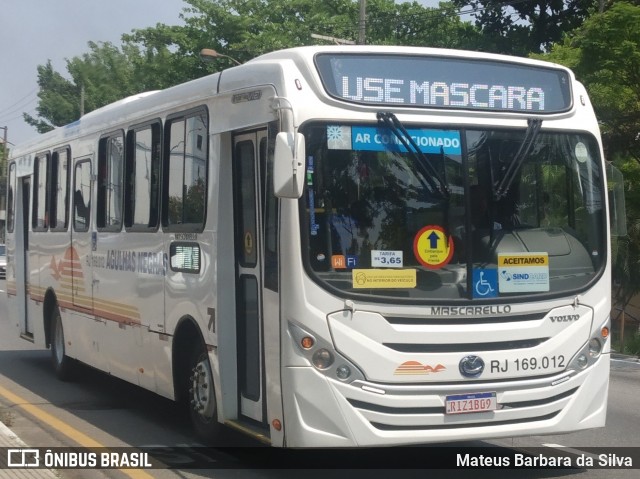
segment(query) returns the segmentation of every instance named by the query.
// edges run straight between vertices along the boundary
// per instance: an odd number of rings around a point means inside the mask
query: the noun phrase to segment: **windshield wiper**
[[[494,199],[498,201],[506,196],[522,165],[530,153],[541,128],[542,123],[542,119],[528,119],[528,124],[525,136],[515,156],[498,184],[494,187]]]
[[[443,198],[448,199],[450,195],[449,189],[444,179],[440,174],[433,166],[410,135],[404,126],[392,112],[378,112],[377,117],[378,121],[386,126],[396,137],[402,144],[420,168],[426,170],[425,179],[433,191],[439,193]]]

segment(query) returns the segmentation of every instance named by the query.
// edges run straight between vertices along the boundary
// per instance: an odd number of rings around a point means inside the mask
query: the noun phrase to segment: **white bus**
[[[51,349],[56,375],[67,380],[76,360],[187,405],[198,436],[213,442],[225,423],[277,447],[333,447],[398,445],[565,432],[604,425],[609,375],[611,265],[606,174],[598,125],[585,90],[568,69],[539,61],[470,52],[422,48],[361,46],[357,47],[305,47],[270,53],[225,71],[158,92],[142,94],[102,108],[14,150],[8,169],[8,303],[22,338]]]

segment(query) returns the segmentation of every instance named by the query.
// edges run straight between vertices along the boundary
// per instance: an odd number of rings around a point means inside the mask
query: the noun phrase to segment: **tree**
[[[633,160],[628,160],[620,165],[625,179],[626,190],[625,195],[627,211],[627,218],[628,236],[612,238],[613,280],[613,295],[614,303],[624,311],[628,304],[640,291],[640,191],[636,186],[640,180],[640,164]],[[619,346],[624,352],[624,344]]]
[[[450,2],[441,2],[438,8],[427,8],[416,2],[411,3],[405,2],[397,4],[393,1],[383,0],[372,2],[368,0],[367,5],[368,12],[367,25],[367,43],[420,46],[474,50],[482,49],[485,44],[479,29],[467,22],[461,20],[454,4]]]
[[[513,0],[452,0],[453,5],[460,8],[470,7],[471,13],[476,20],[476,24],[481,30],[487,42],[487,48],[500,53],[527,55],[532,52],[539,53],[546,50],[553,44],[562,40],[563,35],[579,27],[588,16],[597,2],[596,0],[535,0],[531,1]]]
[[[357,0],[328,0],[321,2],[306,0],[186,0],[190,7],[184,10],[185,27],[173,29],[173,36],[165,38],[180,55],[197,58],[197,52],[204,47],[213,48],[240,61],[246,61],[263,53],[279,49],[319,43],[312,37],[313,33],[355,41],[357,37],[359,8]],[[416,2],[398,4],[393,0],[368,0],[367,5],[367,43],[430,46],[473,49],[478,47],[480,37],[477,29],[460,19],[451,3],[441,3],[439,8],[427,8]],[[126,39],[147,46],[149,38],[157,38],[158,27],[138,31]],[[231,66],[222,60],[221,67]]]
[[[104,43],[89,42],[90,52],[67,61],[67,69],[76,88],[84,89],[84,111],[90,111],[135,93],[137,89],[132,80],[134,75],[132,61],[119,48],[108,42]]]
[[[109,43],[89,43],[89,53],[67,60],[68,79],[53,70],[50,63],[38,68],[40,100],[35,118],[25,114],[25,120],[42,132],[77,120],[80,115],[80,91],[84,89],[84,111],[87,112],[127,96],[144,91],[161,89],[211,73],[214,69],[234,66],[226,59],[213,66],[203,64],[199,57],[201,48],[213,48],[242,62],[269,51],[285,48],[319,43],[310,35],[314,33],[354,40],[358,37],[358,0],[329,0],[320,2],[313,0],[186,0],[189,6],[182,15],[185,24],[181,26],[158,25],[123,35],[121,49]],[[368,0],[367,43],[413,45],[475,49],[481,46],[479,31],[458,17],[452,4],[443,3],[436,9],[425,7],[416,2],[396,4],[394,0]]]
[[[80,117],[82,108],[87,112],[135,93],[137,88],[132,82],[132,64],[125,54],[111,43],[97,43],[89,42],[90,52],[66,61],[67,71],[71,78],[67,79],[53,69],[50,60],[46,65],[38,67],[39,101],[36,110],[38,114],[37,118],[24,114],[24,120],[42,133],[76,120]],[[85,97],[85,104],[81,106],[81,97]]]
[[[146,91],[164,89],[174,85],[200,77],[211,73],[211,68],[200,60],[199,55],[200,50],[205,46],[201,38],[202,32],[198,32],[187,26],[170,26],[159,24],[154,27],[140,30],[135,30],[130,34],[123,34],[123,50],[133,67],[133,82],[139,91]]]
[[[603,13],[594,15],[585,21],[584,25],[565,38],[563,42],[554,46],[550,54],[540,57],[563,64],[573,69],[578,79],[585,84],[600,123],[605,146],[606,155],[610,160],[632,158],[640,163],[640,7],[624,2],[619,2]]]
[[[50,61],[45,65],[38,66],[38,83],[40,90],[38,94],[39,98],[38,106],[36,108],[38,119],[26,113],[23,114],[25,121],[36,128],[38,132],[43,133],[52,130],[54,127],[63,125],[78,118],[80,109],[78,100],[79,98],[79,91],[75,85],[54,70]]]

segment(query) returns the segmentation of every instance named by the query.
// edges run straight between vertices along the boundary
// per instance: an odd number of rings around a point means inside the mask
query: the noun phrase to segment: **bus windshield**
[[[400,131],[385,124],[308,124],[304,129],[307,148],[306,190],[301,201],[304,254],[306,269],[319,284],[341,296],[418,300],[495,299],[534,295],[565,294],[583,289],[603,270],[606,251],[605,242],[604,180],[596,138],[586,133],[545,131],[537,122],[534,133],[529,129],[442,129],[410,125]]]

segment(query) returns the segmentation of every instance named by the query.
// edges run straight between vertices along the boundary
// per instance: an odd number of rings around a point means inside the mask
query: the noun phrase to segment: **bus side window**
[[[74,207],[74,231],[88,231],[90,218],[90,203],[91,181],[91,163],[87,160],[78,163],[75,168],[74,199],[73,197]]]
[[[49,152],[36,157],[34,167],[33,202],[32,229],[35,231],[46,231],[49,226],[48,222],[49,218],[49,195],[50,173],[49,169],[50,163],[50,157]]]
[[[202,231],[204,227],[206,209],[208,141],[208,115],[205,109],[199,109],[195,112],[169,119],[165,125],[165,144],[164,159],[162,223],[167,230]]]
[[[147,231],[156,230],[158,225],[161,149],[161,124],[157,122],[150,125],[135,127],[127,132],[127,151],[125,157],[125,184],[124,221],[126,230]]]
[[[66,231],[68,227],[68,222],[69,171],[70,149],[67,147],[54,151],[52,158],[51,173],[50,203],[49,220],[51,230]]]
[[[14,232],[15,216],[14,193],[16,186],[16,166],[15,162],[12,162],[9,167],[9,177],[7,199],[7,232],[10,233]]]
[[[98,154],[97,203],[96,220],[98,229],[104,231],[120,231],[122,224],[123,167],[125,154],[124,147],[124,134],[119,131],[111,135],[100,139]]]

